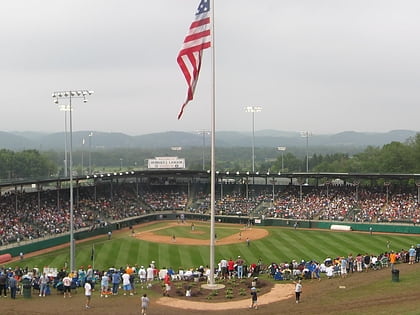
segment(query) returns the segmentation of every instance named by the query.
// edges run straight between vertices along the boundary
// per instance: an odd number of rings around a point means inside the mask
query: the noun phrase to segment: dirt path
[[[165,297],[157,299],[156,304],[161,305],[171,305],[171,307],[183,309],[194,310],[203,310],[208,309],[211,304],[211,309],[214,311],[228,310],[239,309],[246,309],[250,303],[249,299],[245,299],[236,301],[213,303],[190,301]],[[276,284],[270,292],[266,294],[262,295],[258,297],[258,303],[260,306],[269,304],[293,297],[293,291],[294,285],[289,283],[290,284]]]

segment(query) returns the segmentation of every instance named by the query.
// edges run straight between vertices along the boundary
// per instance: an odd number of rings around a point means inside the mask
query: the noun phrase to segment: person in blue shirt
[[[16,299],[17,285],[17,281],[14,277],[14,274],[12,273],[8,280],[9,287],[11,296],[12,299]]]
[[[409,254],[409,264],[413,264],[415,263],[416,251],[414,247],[414,245],[412,246],[411,247],[408,252]]]
[[[118,294],[118,290],[121,279],[120,274],[118,271],[114,271],[114,273],[112,275],[112,286],[113,284],[112,291],[113,295],[117,295]]]

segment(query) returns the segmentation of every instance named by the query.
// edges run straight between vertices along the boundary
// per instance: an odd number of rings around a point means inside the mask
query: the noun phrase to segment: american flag
[[[187,82],[188,88],[186,101],[184,102],[178,115],[178,119],[182,118],[183,111],[188,102],[192,100],[200,71],[203,50],[211,46],[210,19],[210,0],[201,0],[196,13],[195,18],[190,27],[178,56],[177,61],[182,71]]]

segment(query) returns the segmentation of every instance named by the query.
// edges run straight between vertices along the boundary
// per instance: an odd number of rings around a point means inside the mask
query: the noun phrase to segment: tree
[[[389,144],[384,145],[380,153],[377,158],[378,171],[382,172],[397,173],[402,173],[414,170],[415,168],[412,151],[408,146],[399,142],[393,142]]]

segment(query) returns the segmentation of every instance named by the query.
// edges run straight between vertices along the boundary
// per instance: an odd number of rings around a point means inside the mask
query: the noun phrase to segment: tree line
[[[324,154],[321,148],[310,148],[307,153],[303,148],[287,148],[287,151],[281,153],[268,148],[255,148],[255,170],[261,172],[305,172],[307,167],[310,172],[330,172],[369,173],[420,173],[420,133],[404,142],[392,142],[381,147],[370,146],[359,152],[355,153],[328,152]],[[96,149],[91,152],[77,151],[73,152],[73,169],[76,175],[87,174],[89,169],[95,172],[141,169],[147,168],[147,159],[159,156],[177,156],[185,159],[187,168],[193,170],[210,169],[210,148],[191,147],[175,152],[163,148],[157,149],[135,149],[101,150]],[[36,150],[26,150],[15,152],[10,150],[0,149],[0,178],[4,180],[44,178],[63,175],[64,171],[64,153],[55,151],[40,152]],[[246,147],[237,147],[233,148],[216,148],[216,169],[223,171],[250,171],[252,167],[250,148]]]

